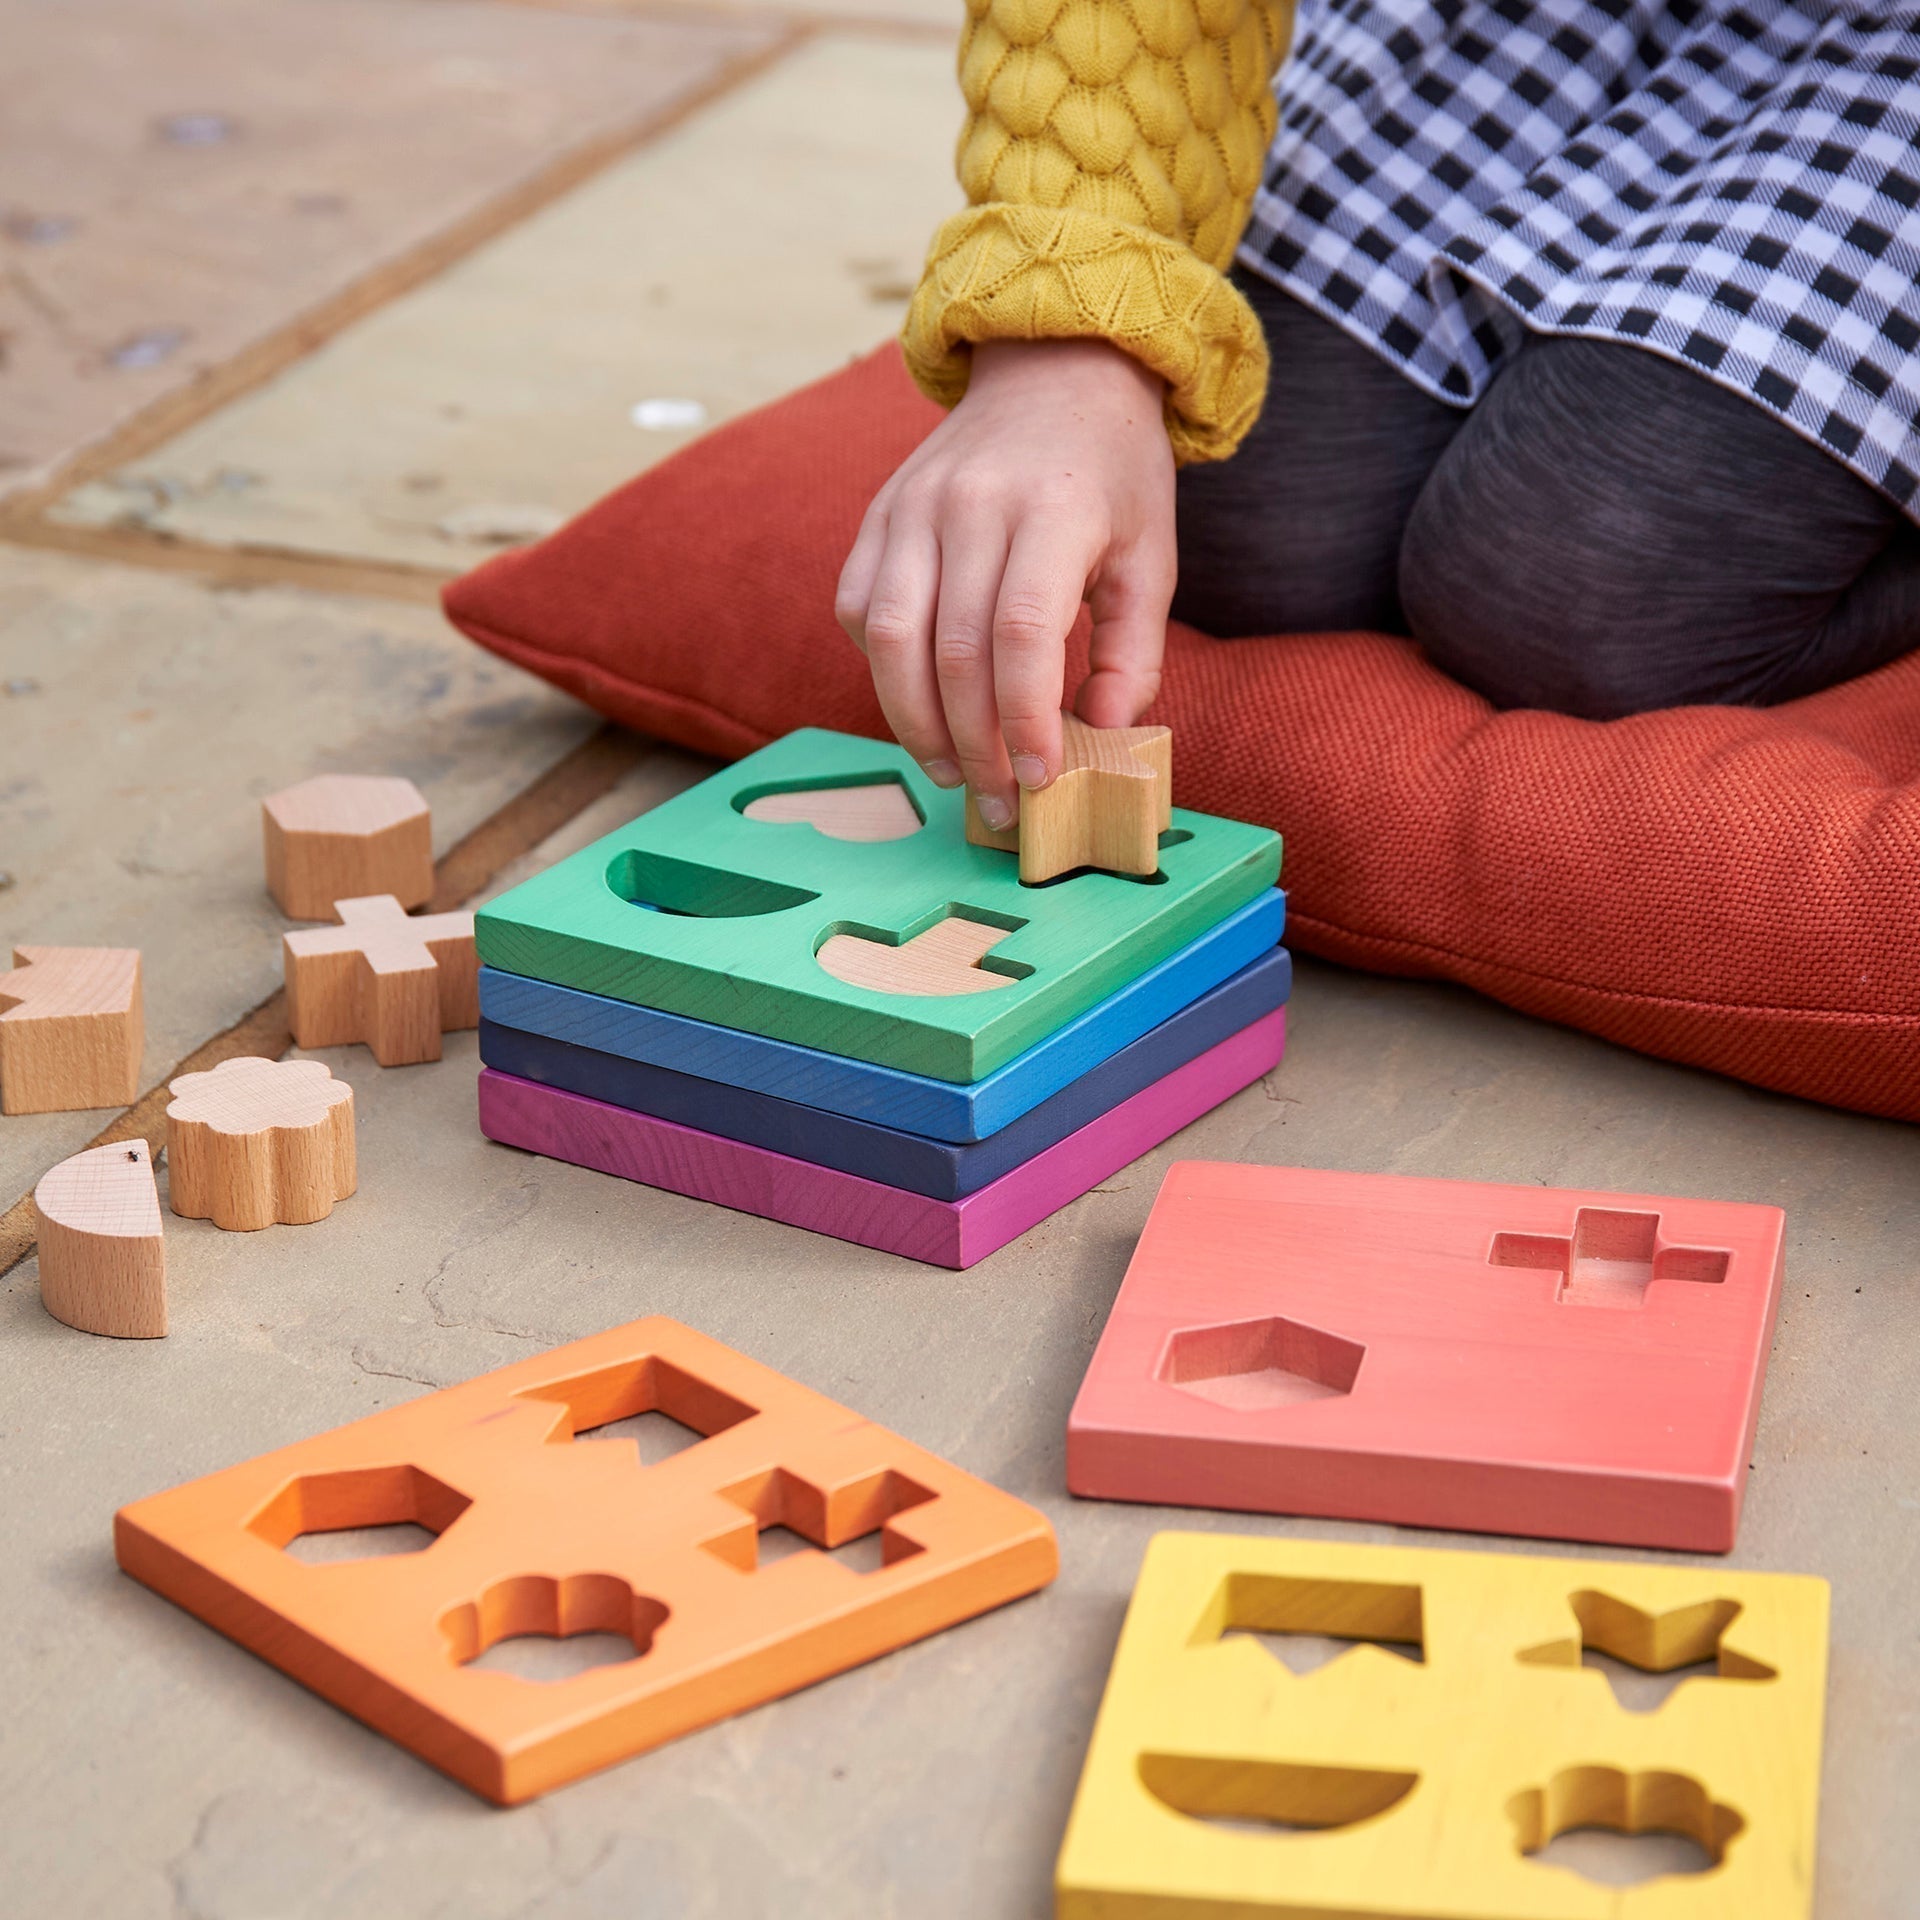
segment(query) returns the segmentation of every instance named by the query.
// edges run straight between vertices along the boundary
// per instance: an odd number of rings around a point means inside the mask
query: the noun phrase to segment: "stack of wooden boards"
[[[1023,885],[1016,852],[967,843],[961,794],[937,789],[898,746],[808,729],[785,737],[537,876],[480,912],[481,1125],[494,1140],[940,1265],[963,1268],[993,1251],[1276,1066],[1282,1053],[1290,964],[1283,949],[1278,836],[1256,827],[1175,809],[1150,876],[1084,871]]]

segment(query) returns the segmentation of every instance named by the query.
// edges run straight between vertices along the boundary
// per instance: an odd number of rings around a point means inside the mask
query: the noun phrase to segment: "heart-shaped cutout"
[[[871,843],[902,839],[918,832],[924,823],[903,783],[894,775],[882,779],[849,785],[764,791],[749,799],[740,809],[746,818],[774,824],[808,824],[825,836],[844,841]]]

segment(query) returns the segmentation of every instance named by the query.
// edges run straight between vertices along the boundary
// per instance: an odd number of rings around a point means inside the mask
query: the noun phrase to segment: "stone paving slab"
[[[32,482],[127,419],[376,267],[395,260],[568,152],[633,126],[716,79],[733,59],[777,40],[779,25],[725,14],[593,17],[455,0],[0,0],[0,492]]]
[[[280,983],[282,916],[264,890],[258,800],[313,772],[384,772],[413,778],[434,807],[434,848],[440,853],[591,733],[596,719],[566,696],[464,641],[431,608],[278,589],[214,591],[176,576],[0,547],[0,690],[0,750],[0,918],[5,965],[15,944],[138,946],[142,950],[147,1037],[143,1086],[266,997]],[[51,1164],[85,1144],[109,1113],[0,1117],[0,1209],[11,1203]]]
[[[1909,1656],[1920,1621],[1920,1450],[1908,1412],[1920,1307],[1910,1251],[1920,1233],[1920,1131],[1797,1105],[1544,1027],[1451,988],[1377,981],[1306,962],[1290,1009],[1293,1046],[1280,1071],[978,1268],[953,1275],[489,1145],[474,1127],[472,1036],[438,1065],[382,1072],[357,1048],[324,1055],[358,1090],[363,1187],[323,1225],[245,1236],[169,1222],[175,1332],[165,1342],[113,1344],[64,1330],[39,1309],[31,1262],[1,1284],[0,1459],[12,1537],[0,1564],[0,1672],[14,1733],[0,1754],[0,1877],[27,1916],[275,1920],[727,1920],[768,1913],[790,1920],[1037,1920],[1113,1643],[1145,1540],[1161,1526],[1495,1547],[1384,1528],[1072,1502],[1062,1492],[1065,1415],[1163,1168],[1177,1155],[1673,1192],[1782,1203],[1790,1214],[1789,1277],[1737,1565],[1826,1574],[1836,1599],[1818,1907],[1822,1920],[1888,1920],[1920,1875],[1908,1790],[1920,1763],[1920,1682]],[[108,1526],[118,1504],[422,1392],[652,1311],[676,1315],[1044,1507],[1060,1531],[1065,1571],[1045,1594],[511,1812],[494,1811],[114,1571]]]
[[[701,420],[716,423],[828,372],[896,330],[932,228],[959,203],[951,150],[962,117],[950,46],[925,40],[829,35],[812,42],[424,286],[357,323],[301,364],[54,510],[56,519],[95,526],[127,521],[216,545],[338,555],[460,571],[497,540],[538,533],[692,438],[699,428],[657,408],[663,427],[634,425],[641,402],[693,403]]]

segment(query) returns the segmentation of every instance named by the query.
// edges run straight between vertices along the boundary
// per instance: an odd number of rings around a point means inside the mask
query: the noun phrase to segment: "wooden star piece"
[[[1031,886],[1083,867],[1148,877],[1158,870],[1158,836],[1171,825],[1171,731],[1163,726],[1097,730],[1070,714],[1063,716],[1063,771],[1046,789],[1021,795],[1020,817],[1013,827],[997,832],[984,825],[970,793],[966,805],[966,837],[969,843],[1019,853],[1019,880]]]

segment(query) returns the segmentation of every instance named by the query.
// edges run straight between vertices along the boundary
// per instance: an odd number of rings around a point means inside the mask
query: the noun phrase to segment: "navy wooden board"
[[[484,967],[480,971],[481,1012],[492,1023],[933,1138],[959,1142],[987,1139],[1276,947],[1284,930],[1285,896],[1277,889],[1267,892],[993,1074],[970,1085],[949,1083]]]
[[[983,1142],[953,1143],[853,1118],[482,1021],[480,1055],[489,1068],[936,1199],[959,1200],[1002,1176],[1196,1056],[1284,1005],[1292,972],[1284,950],[1275,949]]]

